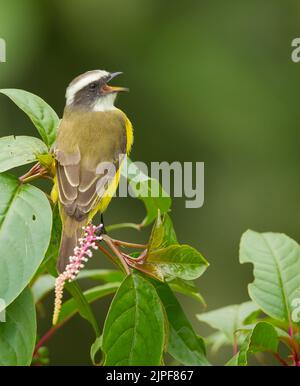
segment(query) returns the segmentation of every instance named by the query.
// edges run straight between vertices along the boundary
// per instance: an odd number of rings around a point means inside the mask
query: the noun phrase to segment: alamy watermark
[[[128,162],[126,155],[122,154],[119,158],[118,162],[103,162],[98,165],[96,172],[99,177],[96,187],[97,193],[99,197],[107,196],[152,198],[173,196],[171,197],[185,197],[185,208],[200,208],[204,202],[204,162],[182,162],[175,161],[171,163],[165,162],[151,162],[150,168],[144,162]],[[122,165],[122,173],[119,185],[115,177],[118,171],[119,165]]]
[[[295,63],[296,63],[300,62],[300,38],[296,38],[292,40],[291,45],[293,47],[295,47],[291,54],[291,60]]]
[[[294,298],[291,304],[293,309],[291,317],[293,322],[296,323],[300,322],[300,298]]]
[[[2,38],[0,38],[0,63],[2,63],[6,62],[6,43],[4,39]]]

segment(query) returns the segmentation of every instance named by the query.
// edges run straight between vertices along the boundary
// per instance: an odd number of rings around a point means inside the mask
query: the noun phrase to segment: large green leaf
[[[170,217],[166,214],[162,217],[159,212],[152,230],[148,249],[147,258],[143,266],[139,265],[136,266],[137,269],[141,268],[145,271],[147,271],[153,276],[162,281],[166,280],[170,281],[176,278],[187,280],[193,280],[201,276],[208,266],[208,263],[202,255],[194,248],[188,245],[180,245],[177,241]]]
[[[276,353],[277,351],[279,341],[277,333],[275,329],[271,324],[263,322],[259,322],[254,328],[251,332],[249,332],[243,343],[239,352],[236,358],[235,365],[242,366],[246,366],[248,363],[248,358],[250,354],[254,354],[260,352],[267,352]]]
[[[157,216],[158,210],[162,213],[167,213],[171,206],[172,201],[170,197],[166,192],[161,186],[158,180],[151,178],[147,175],[134,163],[127,157],[127,163],[122,169],[122,174],[127,178],[129,183],[129,187],[136,197],[142,200],[146,208],[147,213],[144,219],[141,224],[142,226],[146,226],[150,224],[154,221]]]
[[[185,365],[208,365],[209,363],[206,358],[204,344],[202,339],[196,335],[191,325],[187,319],[178,301],[167,284],[162,283],[152,280],[153,283],[161,299],[167,314],[169,325],[169,334],[168,351],[172,357],[173,357],[181,363]]]
[[[44,193],[35,187],[30,185],[20,185],[18,179],[11,175],[3,174],[0,177],[0,287],[0,298],[5,299],[7,306],[20,294],[30,281],[42,261],[48,246],[50,238],[52,218],[52,214],[49,202]]]
[[[14,302],[9,305],[6,310],[6,322],[0,322],[0,366],[25,366],[30,365],[35,344],[36,338],[36,317],[34,303],[30,290],[25,289]]]
[[[39,139],[34,137],[24,136],[8,136],[0,138],[0,173],[19,166],[34,162],[37,160],[37,156],[41,154],[47,153],[48,150],[45,144]]]
[[[208,324],[213,328],[218,330],[224,333],[228,341],[232,344],[234,343],[235,338],[234,338],[236,331],[244,327],[245,325],[244,323],[247,317],[255,311],[257,311],[259,308],[255,303],[251,302],[246,302],[239,305],[232,305],[208,312],[199,314],[196,315],[199,320]]]
[[[248,289],[251,299],[258,304],[261,309],[268,315],[278,320],[287,321],[291,320],[292,306],[292,301],[300,295],[297,294],[300,284],[300,246],[293,240],[284,234],[270,233],[259,233],[252,231],[248,231],[243,234],[240,245],[240,262],[245,263],[249,262],[254,264],[254,282],[249,285]]]
[[[125,279],[114,298],[111,305],[105,322],[103,336],[103,344],[102,348],[105,354],[105,365],[110,366],[125,365],[129,366],[160,365],[162,358],[165,338],[164,327],[164,313],[162,305],[153,285],[144,278],[137,274],[133,273]]]
[[[55,112],[44,100],[37,96],[29,92],[23,90],[15,89],[1,89],[0,92],[1,93],[7,96],[22,110],[26,113],[33,123],[39,132],[45,144],[49,147],[53,144],[56,138],[57,129],[59,124],[59,118]]]
[[[90,279],[98,281],[102,281],[108,283],[122,282],[125,276],[123,272],[117,270],[111,269],[92,269],[88,270],[84,270],[80,272],[78,278],[81,279]]]

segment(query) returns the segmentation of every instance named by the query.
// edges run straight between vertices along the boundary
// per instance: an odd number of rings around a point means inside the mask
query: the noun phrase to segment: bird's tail
[[[63,226],[59,255],[57,264],[57,268],[60,273],[64,272],[66,265],[69,264],[69,257],[74,255],[74,249],[78,243],[78,239],[82,236],[83,232],[82,227],[86,224],[86,220],[79,222],[73,218],[67,217],[66,216]]]

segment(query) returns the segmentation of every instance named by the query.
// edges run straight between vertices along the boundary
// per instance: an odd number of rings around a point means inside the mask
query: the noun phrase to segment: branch
[[[115,224],[107,226],[106,229],[108,231],[112,231],[120,229],[129,228],[134,229],[140,231],[142,229],[142,225],[141,224],[131,223],[122,223],[118,224]]]

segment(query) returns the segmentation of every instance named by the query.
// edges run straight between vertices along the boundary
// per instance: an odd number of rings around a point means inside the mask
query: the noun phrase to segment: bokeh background
[[[118,105],[130,116],[135,128],[135,140],[132,159],[144,161],[205,161],[205,202],[203,208],[186,210],[183,199],[174,199],[172,214],[179,240],[194,246],[202,252],[210,262],[210,268],[197,283],[210,309],[248,300],[247,284],[252,281],[251,265],[241,266],[238,261],[239,239],[245,230],[284,232],[299,241],[299,206],[300,181],[299,177],[300,143],[299,121],[300,65],[291,61],[291,41],[299,35],[300,2],[296,0],[209,0],[171,0],[60,0],[42,1],[0,0],[0,37],[7,41],[7,62],[0,65],[0,88],[22,88],[40,95],[61,115],[63,110],[65,87],[74,77],[87,70],[100,68],[125,73],[118,83],[130,87],[131,93],[119,96]],[[89,364],[89,347],[94,338],[89,326],[77,316],[56,334],[49,345],[52,364]],[[0,135],[18,134],[37,135],[29,120],[5,96],[0,97]],[[141,220],[144,214],[143,205],[135,199],[114,199],[106,215],[106,223]],[[201,311],[201,305],[185,298],[180,298],[198,334],[205,335],[211,331],[197,321],[194,314]],[[126,230],[116,233],[119,237],[140,241],[147,239],[148,229],[141,234]],[[49,327],[52,302],[51,297],[45,307],[45,315],[40,326],[40,334]],[[96,304],[95,309],[99,323],[103,323],[109,300]],[[222,350],[217,356],[209,358],[215,363],[223,363],[230,355],[230,350]],[[90,267],[108,267],[109,263],[102,257],[93,261]]]

